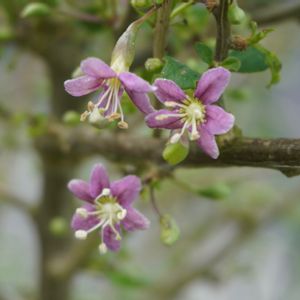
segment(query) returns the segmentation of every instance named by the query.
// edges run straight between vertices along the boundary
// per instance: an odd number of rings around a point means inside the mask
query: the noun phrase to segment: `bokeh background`
[[[251,168],[201,169],[178,169],[173,179],[162,180],[156,195],[160,210],[174,217],[181,230],[181,238],[170,248],[160,242],[158,219],[145,193],[137,205],[153,224],[147,232],[139,232],[125,236],[121,253],[99,256],[96,244],[86,245],[86,253],[72,270],[47,276],[48,269],[55,270],[72,256],[81,242],[74,241],[69,225],[70,217],[79,202],[71,197],[65,187],[66,182],[74,177],[88,179],[90,167],[96,162],[103,162],[114,179],[134,170],[134,166],[115,164],[102,156],[84,157],[81,161],[47,160],[38,149],[35,141],[43,134],[44,124],[62,119],[65,112],[71,109],[80,112],[87,99],[70,98],[63,90],[63,81],[68,78],[85,56],[97,56],[108,62],[117,37],[137,15],[125,1],[84,0],[60,0],[57,5],[64,13],[58,12],[43,18],[24,19],[19,16],[27,0],[2,0],[0,4],[0,183],[0,300],[40,299],[45,300],[153,299],[164,300],[249,300],[298,300],[300,293],[300,196],[299,177],[287,178],[278,171]],[[262,27],[275,29],[262,43],[277,54],[283,65],[280,83],[270,89],[266,88],[270,76],[268,72],[246,75],[234,74],[230,87],[225,96],[226,106],[236,117],[238,125],[248,137],[284,137],[299,138],[300,117],[299,81],[300,59],[300,6],[298,1],[246,0],[238,2]],[[203,70],[205,66],[198,58],[193,47],[194,41],[211,41],[214,37],[214,21],[201,4],[196,4],[175,20],[170,29],[167,51],[197,71]],[[152,28],[146,24],[138,38],[136,59],[133,70],[145,76],[144,63],[152,51]],[[129,123],[135,123],[130,133],[149,134],[140,115],[133,113],[129,117]],[[191,191],[217,188],[220,192],[219,197],[206,197]],[[82,12],[99,17],[99,21],[93,23],[82,20]],[[234,32],[248,33],[245,26],[235,27]],[[86,125],[87,130],[95,130]],[[117,4],[115,11],[112,2]]]

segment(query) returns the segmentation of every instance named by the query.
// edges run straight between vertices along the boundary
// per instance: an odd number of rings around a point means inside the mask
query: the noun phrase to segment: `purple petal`
[[[81,76],[77,78],[73,79],[67,80],[64,82],[64,86],[66,91],[73,96],[79,97],[90,93],[96,90],[100,87],[102,83],[101,79],[88,76],[84,75],[86,76]]]
[[[202,126],[208,131],[212,134],[214,135],[219,134],[224,134],[227,132],[233,127],[235,119],[233,115],[225,111],[220,107],[215,105],[207,105],[206,108],[206,123]]]
[[[137,108],[143,113],[147,115],[148,114],[153,112],[154,110],[153,106],[151,105],[150,100],[147,94],[145,93],[139,93],[127,90],[127,93],[130,98]]]
[[[140,179],[136,176],[132,175],[129,175],[119,180],[115,181],[111,184],[111,189],[112,195],[116,197],[121,206],[125,207],[125,208],[129,206],[135,199],[138,195],[141,189],[141,183]]]
[[[146,81],[133,73],[129,72],[124,72],[120,74],[119,75],[118,77],[124,86],[125,90],[131,92],[144,93],[148,93],[154,91],[154,88]]]
[[[105,168],[100,164],[96,164],[98,165],[95,165],[91,173],[90,182],[90,194],[95,198],[99,195],[100,195],[104,187],[105,188],[109,188],[110,185],[108,175]]]
[[[82,61],[80,67],[83,72],[87,75],[100,79],[104,79],[116,77],[116,74],[106,63],[99,59],[94,57],[90,57]]]
[[[216,143],[214,135],[210,134],[206,129],[202,127],[203,128],[199,128],[200,134],[200,139],[198,140],[197,141],[198,146],[207,154],[214,159],[216,159],[219,155],[219,151],[217,143]]]
[[[88,216],[87,218],[83,218],[83,217],[75,213],[73,216],[71,223],[71,226],[74,231],[79,230],[84,230],[86,231],[90,229],[96,225],[100,222],[100,219],[98,217],[94,216]],[[85,205],[81,207],[84,208],[88,211],[91,212],[95,210],[94,206],[90,204],[85,204]]]
[[[199,99],[205,104],[210,104],[217,101],[223,93],[229,82],[231,74],[229,71],[222,67],[218,67],[209,70],[204,73],[203,74],[198,82],[197,87],[195,92],[195,96]]]
[[[182,128],[183,124],[179,116],[172,116],[169,114],[176,114],[176,111],[171,111],[164,109],[163,109],[152,113],[146,116],[145,120],[147,124],[150,128],[158,128],[173,129],[177,129]]]
[[[118,251],[120,248],[120,240],[117,240],[116,237],[115,233],[108,225],[104,230],[103,242],[104,242],[109,250],[114,251]],[[120,230],[119,225],[115,225],[116,230],[119,232],[120,232]]]
[[[127,210],[127,213],[125,218],[122,222],[122,224],[124,228],[126,231],[143,230],[148,228],[150,224],[150,221],[143,215],[135,209],[131,207],[130,206]]]
[[[68,184],[68,188],[73,194],[73,195],[82,200],[90,202],[93,202],[94,198],[90,193],[90,187],[89,183],[79,179],[72,179]]]
[[[166,101],[170,101],[181,102],[186,98],[186,95],[180,87],[174,82],[170,80],[164,79],[156,79],[154,83],[154,86],[158,89],[154,92],[159,101],[163,103]]]

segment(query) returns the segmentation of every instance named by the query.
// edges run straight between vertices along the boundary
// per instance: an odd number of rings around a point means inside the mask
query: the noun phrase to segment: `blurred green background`
[[[222,169],[178,169],[173,179],[162,180],[156,195],[161,211],[173,215],[181,230],[180,239],[171,247],[162,246],[159,236],[159,223],[146,194],[137,205],[153,223],[147,232],[137,232],[124,238],[121,253],[99,256],[96,246],[87,251],[86,257],[67,279],[58,277],[53,284],[69,286],[67,293],[40,299],[66,300],[68,293],[71,300],[127,299],[190,300],[284,300],[298,300],[300,293],[300,260],[298,255],[300,247],[300,194],[299,177],[289,178],[277,171],[238,167]],[[86,56],[97,56],[108,62],[114,43],[126,25],[137,16],[126,1],[115,1],[117,10],[111,10],[112,1],[99,0],[81,1],[45,1],[66,12],[47,16],[22,19],[20,13],[28,0],[1,0],[0,7],[0,133],[1,140],[0,169],[0,300],[36,299],[42,295],[41,265],[45,258],[42,237],[46,235],[53,236],[52,247],[60,265],[59,254],[73,253],[69,246],[76,246],[81,242],[74,242],[68,221],[79,202],[66,193],[51,190],[51,197],[60,196],[60,201],[66,201],[67,208],[60,207],[48,216],[42,233],[24,208],[28,205],[43,205],[46,198],[48,180],[52,181],[47,163],[36,148],[34,141],[36,137],[43,134],[43,124],[53,118],[60,120],[64,112],[72,108],[81,113],[79,106],[86,104],[86,100],[72,98],[64,93],[63,83]],[[238,125],[248,137],[299,137],[300,117],[299,84],[300,56],[299,1],[285,1],[286,7],[292,7],[293,13],[282,19],[264,22],[263,18],[281,9],[282,1],[243,1],[238,2],[249,14],[261,19],[262,28],[276,29],[262,42],[267,48],[277,53],[283,65],[280,83],[270,89],[266,88],[270,76],[268,72],[241,75],[235,73],[225,96],[226,106],[236,117]],[[167,51],[197,71],[204,70],[205,66],[196,55],[193,45],[195,41],[211,41],[214,37],[214,22],[200,3],[184,12],[171,26]],[[120,177],[133,167],[115,164],[102,157],[93,156],[74,163],[55,162],[53,174],[64,173],[57,180],[63,184],[73,177],[88,178],[90,169],[94,162],[104,162],[113,179]],[[137,55],[133,70],[147,77],[143,63],[152,55],[152,28],[145,24],[137,42]],[[133,112],[128,119],[138,125],[131,131],[147,135],[141,116]],[[74,12],[97,15],[102,22],[96,25],[85,21]],[[220,195],[215,200],[207,190],[219,191]],[[242,25],[232,29],[238,32],[248,32]]]

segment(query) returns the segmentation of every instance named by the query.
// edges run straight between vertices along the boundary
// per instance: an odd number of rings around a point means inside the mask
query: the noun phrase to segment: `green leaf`
[[[224,68],[226,68],[231,71],[235,72],[239,70],[241,66],[241,63],[239,59],[235,57],[230,56],[226,58],[221,64]]]
[[[160,226],[161,232],[160,234],[161,240],[165,245],[170,246],[175,243],[178,239],[180,235],[180,230],[176,222],[170,215],[166,214],[162,216],[160,220]]]
[[[174,165],[178,164],[186,158],[189,152],[189,150],[188,146],[183,145],[181,142],[179,142],[175,144],[167,144],[163,152],[163,157],[169,164]]]
[[[211,186],[197,191],[197,194],[211,199],[218,200],[228,197],[231,193],[231,189],[230,186],[224,183],[218,183],[216,184]]]
[[[38,2],[34,2],[25,6],[21,13],[21,17],[25,18],[30,17],[37,17],[46,16],[50,14],[51,12],[51,8],[46,4]]]
[[[148,283],[146,279],[141,277],[142,276],[136,276],[127,272],[119,270],[115,270],[109,271],[107,269],[106,273],[107,277],[115,284],[122,287],[131,288],[136,288],[146,286]]]
[[[248,43],[251,44],[256,44],[262,40],[270,33],[275,30],[273,29],[265,29],[261,31],[257,33],[256,33],[250,37]]]
[[[177,60],[171,57],[167,56],[165,58],[165,63],[164,67],[162,71],[162,76],[167,79],[173,80],[176,83],[183,89],[191,89],[195,88],[196,84],[196,81],[199,79],[200,75],[199,73],[191,69]]]
[[[213,57],[214,55],[213,51],[210,47],[203,43],[197,43],[195,46],[197,52],[203,61],[209,65],[212,65],[213,61]]]
[[[269,67],[266,61],[267,59],[266,54],[256,47],[252,46],[248,46],[246,50],[242,51],[238,51],[234,50],[230,51],[229,56],[232,57],[238,58],[241,64],[241,65],[238,71],[238,72],[243,73],[251,73],[263,71],[267,69]]]
[[[267,49],[259,45],[257,45],[258,49],[265,55],[266,59],[266,63],[268,66],[271,72],[271,79],[267,87],[271,87],[274,84],[278,83],[280,80],[280,74],[282,66],[282,65],[279,59],[275,53],[270,51]]]

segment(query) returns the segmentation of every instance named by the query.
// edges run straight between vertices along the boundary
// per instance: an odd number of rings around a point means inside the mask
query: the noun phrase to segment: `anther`
[[[102,191],[101,196],[110,196],[111,194],[111,192],[109,188],[104,188]]]
[[[88,217],[88,211],[84,208],[77,208],[76,210],[76,214],[80,215],[81,217],[85,219],[86,218]]]
[[[75,232],[75,236],[77,239],[84,240],[86,239],[88,234],[87,231],[83,230],[78,230]]]
[[[99,250],[100,254],[104,254],[107,253],[107,248],[106,244],[102,242],[99,246]]]
[[[119,220],[123,220],[126,216],[127,214],[127,210],[126,209],[122,209],[121,211],[117,213],[117,217]]]
[[[89,113],[90,112],[86,111],[85,112],[81,114],[80,118],[80,122],[81,120],[82,122],[86,120],[86,119],[89,115]]]
[[[87,105],[88,111],[90,111],[90,112],[94,110],[95,106],[95,104],[93,102],[89,101]]]
[[[177,133],[176,133],[172,136],[171,137],[169,141],[171,144],[175,144],[176,143],[180,140],[181,136],[181,134]]]
[[[128,129],[128,123],[125,122],[125,121],[122,121],[118,122],[118,127],[121,129]]]

